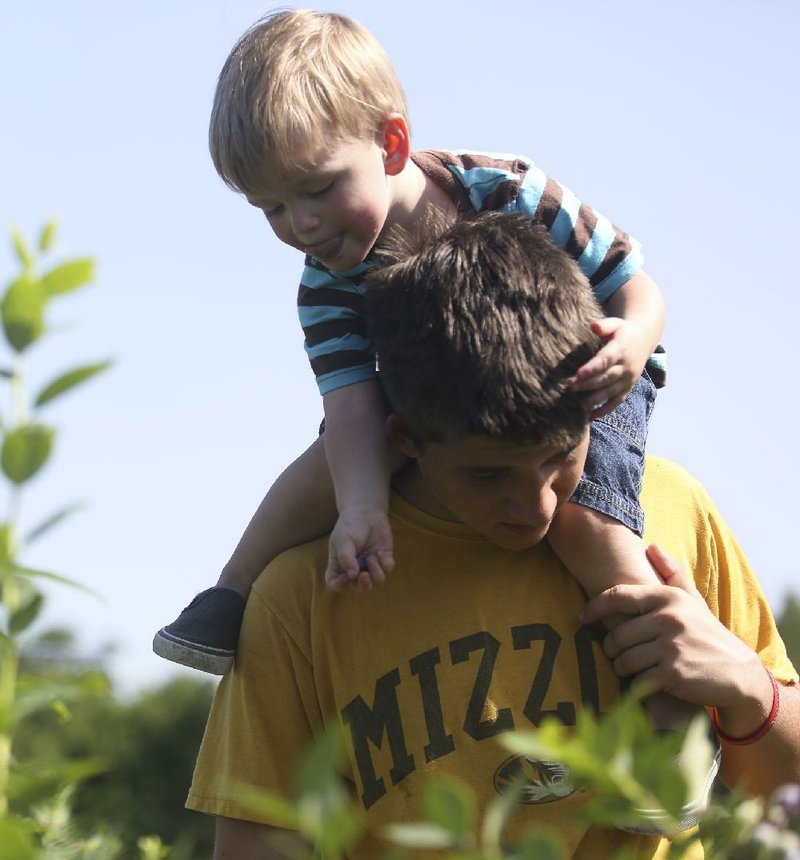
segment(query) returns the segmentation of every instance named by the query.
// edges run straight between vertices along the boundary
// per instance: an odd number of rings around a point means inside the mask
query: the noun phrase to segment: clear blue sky
[[[314,436],[322,409],[302,348],[293,302],[302,259],[271,236],[261,216],[219,182],[206,152],[206,126],[216,76],[236,37],[271,6],[249,0],[142,0],[135,2],[28,0],[5,6],[0,21],[0,229],[16,224],[30,237],[50,215],[59,218],[61,256],[94,255],[99,267],[95,286],[53,308],[53,337],[30,354],[30,375],[41,382],[76,363],[113,356],[115,369],[41,415],[62,428],[54,461],[30,487],[22,510],[29,523],[70,500],[85,499],[89,507],[30,551],[25,561],[77,578],[102,593],[104,602],[52,587],[44,622],[73,626],[88,653],[110,641],[118,646],[112,666],[121,690],[160,682],[174,669],[150,653],[151,634],[215,577],[268,485]],[[443,0],[394,4],[347,0],[329,8],[358,18],[383,41],[407,89],[417,147],[466,148],[523,153],[643,242],[648,270],[667,294],[670,383],[657,405],[649,450],[678,460],[703,480],[740,539],[776,609],[798,580],[794,547],[800,482],[793,388],[800,300],[792,254],[800,195],[799,8],[794,0],[606,1]],[[0,248],[0,276],[7,283],[15,268],[7,244]]]

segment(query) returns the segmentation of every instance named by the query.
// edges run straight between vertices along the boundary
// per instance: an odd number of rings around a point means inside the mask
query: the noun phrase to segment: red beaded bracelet
[[[711,717],[713,726],[720,741],[734,745],[749,745],[761,739],[771,728],[775,722],[780,708],[780,687],[772,672],[766,667],[764,667],[771,682],[773,691],[773,698],[771,710],[762,724],[752,733],[743,737],[733,737],[724,732],[719,724],[716,708],[711,708]]]

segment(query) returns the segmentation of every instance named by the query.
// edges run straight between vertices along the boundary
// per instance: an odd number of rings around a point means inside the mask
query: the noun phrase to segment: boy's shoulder
[[[694,546],[709,539],[713,530],[726,529],[724,523],[712,499],[701,481],[680,465],[666,458],[647,455],[640,500],[646,515],[646,540],[667,545],[674,540],[677,544]]]
[[[266,609],[281,618],[284,623],[288,623],[290,617],[297,619],[303,616],[303,607],[307,607],[319,589],[327,590],[324,585],[324,575],[327,563],[328,544],[327,537],[322,537],[286,550],[274,558],[262,572],[252,586],[251,595]]]
[[[646,458],[644,476],[643,496],[649,497],[669,491],[680,491],[696,495],[707,495],[700,481],[685,468],[677,463],[663,456],[648,454]]]
[[[702,483],[684,467],[665,457],[647,454],[646,459],[641,497],[642,504],[651,508],[658,507],[661,502],[666,500],[667,504],[685,504],[695,507],[708,507],[712,503]]]

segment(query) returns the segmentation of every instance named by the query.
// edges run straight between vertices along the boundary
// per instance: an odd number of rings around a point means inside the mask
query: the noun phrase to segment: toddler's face
[[[258,196],[248,196],[249,202],[263,211],[273,232],[283,242],[315,258],[325,266],[336,271],[348,270],[362,262],[374,245],[385,225],[391,201],[384,152],[378,141],[349,138],[333,142],[301,168],[271,173],[266,177]]]

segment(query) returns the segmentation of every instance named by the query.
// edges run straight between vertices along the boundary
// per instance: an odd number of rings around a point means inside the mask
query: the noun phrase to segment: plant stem
[[[10,633],[3,644],[0,656],[0,818],[6,814],[8,807],[8,784],[10,767],[12,734],[13,734],[15,696],[19,663],[16,642]],[[8,617],[19,607],[19,587],[13,576],[7,575],[3,583],[3,601]]]
[[[19,662],[18,645],[15,637],[9,628],[0,655],[0,819],[8,812],[8,786],[10,770],[15,704]],[[6,526],[9,537],[9,569],[2,571],[2,602],[6,616],[9,620],[20,607],[21,596],[18,582],[13,572],[13,565],[16,548],[13,539],[20,514],[21,495],[18,486],[11,486],[8,515]],[[12,426],[20,426],[28,420],[28,406],[26,398],[25,365],[21,357],[16,355],[10,380],[11,394]]]

